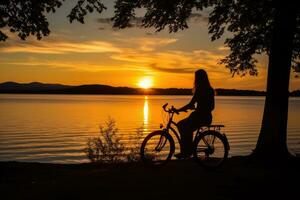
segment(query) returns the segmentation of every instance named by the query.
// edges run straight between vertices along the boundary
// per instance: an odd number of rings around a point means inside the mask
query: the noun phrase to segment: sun
[[[153,81],[151,77],[143,77],[143,79],[142,77],[138,83],[138,85],[140,88],[147,89],[151,88],[153,84]]]

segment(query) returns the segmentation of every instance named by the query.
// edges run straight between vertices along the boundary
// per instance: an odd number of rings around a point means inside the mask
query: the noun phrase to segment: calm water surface
[[[131,139],[137,135],[137,129],[141,129],[144,135],[154,130],[159,128],[159,124],[166,120],[166,116],[162,111],[161,107],[164,103],[168,102],[176,107],[183,106],[190,100],[191,96],[138,96],[116,95],[22,95],[0,94],[0,160],[34,161],[43,162],[70,163],[87,162],[83,149],[85,148],[87,138],[95,136],[99,133],[99,125],[105,123],[109,117],[113,118],[116,122],[119,130],[119,134],[123,136],[126,146],[139,141]],[[213,113],[213,124],[224,124],[226,127],[222,130],[227,134],[231,146],[230,155],[245,155],[250,153],[255,146],[260,128],[264,103],[264,97],[216,97],[216,107]],[[300,125],[298,121],[300,110],[300,98],[291,98],[289,108],[288,137],[288,145],[291,152],[300,153]],[[175,117],[175,120],[179,120],[187,116],[188,112]]]

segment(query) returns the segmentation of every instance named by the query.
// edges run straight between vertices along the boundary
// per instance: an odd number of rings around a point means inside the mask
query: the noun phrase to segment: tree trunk
[[[277,6],[274,21],[274,26],[269,58],[267,85],[267,91],[263,116],[261,130],[256,147],[252,155],[255,157],[259,157],[265,159],[270,159],[274,158],[278,159],[282,158],[286,158],[290,155],[287,146],[287,129],[288,109],[289,87],[290,74],[294,35],[296,27],[296,11],[291,4],[290,1],[280,1]]]

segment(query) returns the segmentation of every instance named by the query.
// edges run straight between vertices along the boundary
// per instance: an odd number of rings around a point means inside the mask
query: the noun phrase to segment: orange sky
[[[152,80],[153,87],[182,87],[187,88],[192,87],[193,77],[193,72],[200,68],[206,69],[214,87],[221,88],[253,89],[264,90],[266,85],[266,73],[267,57],[260,55],[258,64],[259,74],[256,78],[247,76],[243,77],[236,76],[232,78],[228,70],[223,66],[216,63],[228,53],[228,49],[223,46],[223,40],[211,42],[207,30],[206,21],[199,19],[191,20],[189,29],[170,35],[166,30],[158,33],[151,29],[130,28],[125,30],[112,30],[111,24],[99,21],[99,17],[104,18],[111,15],[111,8],[100,16],[93,14],[86,19],[86,24],[68,24],[67,11],[71,6],[69,1],[53,15],[49,15],[51,32],[50,36],[38,41],[33,36],[22,42],[14,35],[8,32],[10,37],[7,41],[0,43],[0,82],[8,81],[25,82],[31,82],[36,81],[48,83],[58,83],[74,85],[85,84],[106,84],[116,86],[138,87],[140,80],[146,77]],[[300,89],[300,80],[295,78],[292,73],[290,90]]]

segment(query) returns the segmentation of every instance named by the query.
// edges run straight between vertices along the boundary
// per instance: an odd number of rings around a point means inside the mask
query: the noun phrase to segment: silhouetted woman
[[[193,131],[197,130],[201,126],[210,125],[212,121],[212,115],[211,113],[214,108],[214,90],[211,86],[206,71],[202,69],[195,71],[195,76],[193,92],[193,96],[190,102],[186,105],[179,109],[174,109],[179,112],[181,111],[185,111],[189,109],[196,109],[188,117],[178,122],[178,127],[182,141],[181,153],[175,156],[181,158],[185,157],[189,157],[192,153],[192,149]],[[196,108],[195,106],[196,103]]]

